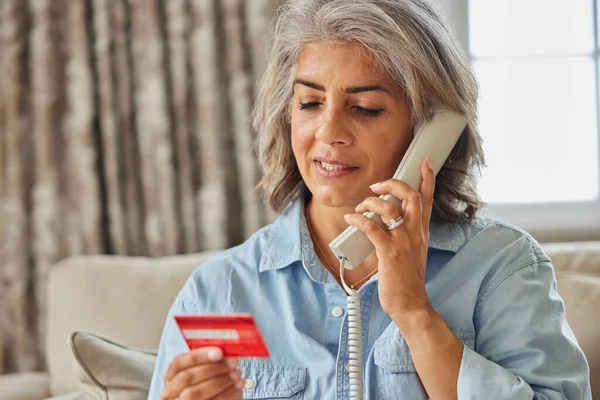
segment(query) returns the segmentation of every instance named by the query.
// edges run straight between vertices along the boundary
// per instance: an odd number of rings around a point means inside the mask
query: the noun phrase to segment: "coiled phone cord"
[[[344,280],[344,274],[346,258],[340,258],[340,277],[343,287],[347,294],[347,303],[349,354],[349,359],[348,368],[350,384],[350,400],[363,400],[363,379],[362,356],[363,351],[362,346],[362,328],[360,304],[360,297],[358,293],[347,285]]]

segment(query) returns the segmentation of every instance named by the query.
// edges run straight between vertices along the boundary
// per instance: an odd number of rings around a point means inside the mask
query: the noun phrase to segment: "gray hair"
[[[424,0],[288,0],[277,12],[269,38],[269,49],[266,67],[254,109],[253,124],[257,135],[257,144],[264,175],[257,187],[262,192],[264,201],[275,211],[281,212],[296,195],[310,196],[301,176],[292,151],[289,109],[293,96],[293,82],[297,59],[307,43],[350,43],[367,52],[405,94],[412,112],[413,125],[429,119],[436,105],[442,104],[465,115],[469,122],[450,156],[437,176],[432,219],[441,222],[452,222],[472,219],[481,205],[476,186],[477,174],[484,163],[481,139],[476,128],[478,86],[473,73],[460,47],[430,3]]]

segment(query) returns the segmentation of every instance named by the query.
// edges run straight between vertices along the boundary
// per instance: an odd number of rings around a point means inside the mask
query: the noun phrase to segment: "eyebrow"
[[[380,91],[385,93],[393,97],[392,93],[384,87],[379,85],[370,85],[366,86],[351,87],[346,89],[345,92],[351,94],[359,93],[363,92],[372,91]],[[325,87],[316,83],[308,81],[301,79],[294,79],[294,85],[298,84],[302,85],[321,91],[325,91]]]

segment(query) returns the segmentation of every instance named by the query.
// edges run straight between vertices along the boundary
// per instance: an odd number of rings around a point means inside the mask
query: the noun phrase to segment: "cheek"
[[[315,123],[314,118],[310,118],[306,116],[306,115],[299,111],[292,111],[291,120],[290,122],[292,135],[292,140],[298,142],[305,142],[309,140],[314,135],[315,127]]]
[[[307,130],[302,128],[303,125],[292,122],[291,127],[291,143],[293,152],[297,162],[301,168],[302,160],[305,159],[311,144],[310,136],[308,134]]]
[[[391,177],[400,163],[412,139],[412,132],[407,131],[403,132],[396,131],[392,134],[386,133],[371,141],[370,148],[370,158],[376,167],[377,173],[379,179],[387,179]]]
[[[393,155],[391,162],[393,165],[394,171],[401,161],[405,154],[412,140],[412,132],[402,136],[400,141],[398,141],[393,145],[397,150]]]

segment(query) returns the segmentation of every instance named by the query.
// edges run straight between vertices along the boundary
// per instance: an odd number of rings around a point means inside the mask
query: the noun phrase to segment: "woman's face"
[[[369,187],[373,183],[391,178],[412,139],[411,114],[403,93],[392,83],[388,76],[375,66],[369,57],[359,54],[354,45],[310,44],[304,48],[299,58],[294,83],[294,94],[291,115],[292,147],[300,173],[317,203],[333,207],[353,207],[373,193]]]

